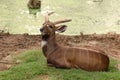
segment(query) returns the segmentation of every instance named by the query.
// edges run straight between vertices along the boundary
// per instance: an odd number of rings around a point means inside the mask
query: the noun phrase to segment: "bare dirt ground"
[[[41,37],[40,35],[36,35],[20,34],[16,34],[2,33],[1,31],[0,36],[0,71],[2,71],[8,69],[14,64],[12,60],[12,55],[17,55],[22,53],[28,50],[36,50],[40,49],[41,41]],[[113,32],[109,32],[111,33],[103,34],[95,34],[85,35],[81,33],[81,34],[76,36],[72,36],[58,35],[56,36],[57,42],[63,45],[73,47],[73,46],[75,47],[79,47],[92,46],[92,48],[98,48],[105,51],[108,56],[112,57],[117,60],[120,61],[120,34],[117,34]],[[119,63],[117,67],[120,68],[120,64]]]

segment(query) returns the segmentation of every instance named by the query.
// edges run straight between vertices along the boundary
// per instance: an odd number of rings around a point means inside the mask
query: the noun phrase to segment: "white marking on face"
[[[49,27],[49,25],[46,26]]]
[[[41,44],[42,49],[47,43],[47,41],[42,41]]]

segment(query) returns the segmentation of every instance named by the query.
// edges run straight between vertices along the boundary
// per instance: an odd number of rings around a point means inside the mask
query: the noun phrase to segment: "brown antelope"
[[[41,0],[29,0],[28,5],[27,3],[28,8],[35,9],[39,9],[41,6]]]
[[[67,19],[53,22],[50,21],[48,17],[51,13],[47,13],[45,16],[45,21],[42,28],[40,29],[42,37],[42,50],[47,60],[47,64],[50,66],[53,66],[57,68],[76,68],[83,69],[89,71],[107,71],[109,66],[109,60],[108,56],[104,54],[104,51],[97,49],[93,49],[88,47],[84,48],[84,47],[82,48],[68,47],[57,44],[55,37],[56,36],[55,34],[56,30],[58,32],[63,32],[65,31],[67,26],[65,25],[61,25],[57,26],[57,24],[58,24],[71,21],[71,19]]]

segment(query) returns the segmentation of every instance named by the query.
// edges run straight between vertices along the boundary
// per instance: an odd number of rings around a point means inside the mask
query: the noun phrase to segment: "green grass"
[[[77,69],[57,69],[53,67],[49,67],[46,65],[46,61],[45,58],[40,50],[34,50],[32,51],[28,51],[19,56],[16,57],[17,60],[22,60],[22,63],[18,65],[13,67],[9,70],[8,70],[1,72],[0,73],[0,80],[120,80],[120,71],[117,70],[114,66],[116,65],[116,61],[112,60],[111,60],[109,72],[88,72],[83,70]]]

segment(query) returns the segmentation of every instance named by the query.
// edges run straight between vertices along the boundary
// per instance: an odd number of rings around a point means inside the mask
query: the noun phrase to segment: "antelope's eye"
[[[53,26],[48,26],[51,28],[53,28]]]

